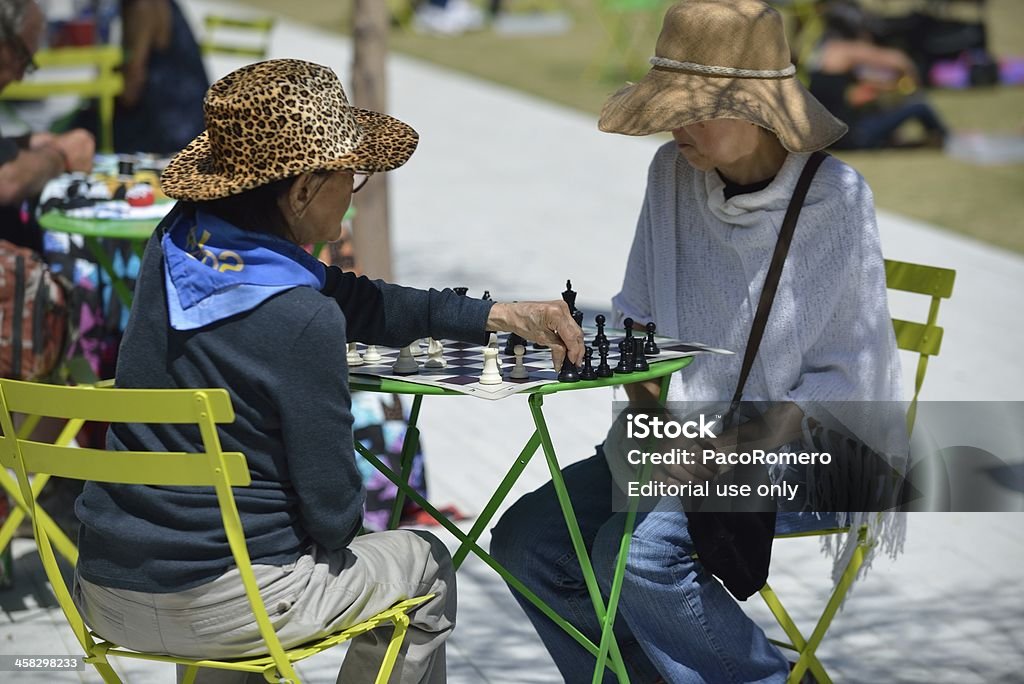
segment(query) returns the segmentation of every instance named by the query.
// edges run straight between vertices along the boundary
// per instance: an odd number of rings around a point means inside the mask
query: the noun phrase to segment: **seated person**
[[[444,682],[444,643],[455,624],[455,576],[445,545],[427,532],[401,530],[360,535],[364,489],[354,456],[353,424],[346,358],[347,340],[398,347],[428,336],[486,343],[488,330],[509,330],[551,346],[557,366],[566,354],[577,363],[583,354],[582,333],[563,302],[494,303],[459,296],[450,290],[416,290],[352,275],[313,259],[300,245],[337,240],[352,195],[372,173],[393,170],[408,161],[419,139],[411,127],[384,114],[350,107],[337,76],[329,68],[298,60],[271,60],[241,68],[213,84],[205,99],[206,130],[169,162],[162,179],[163,192],[179,201],[148,242],[136,288],[132,314],[120,350],[115,384],[128,388],[226,387],[238,419],[219,430],[223,448],[246,455],[253,482],[237,499],[256,578],[269,603],[273,624],[286,648],[357,623],[404,598],[432,593],[437,596],[410,614],[411,622],[392,682]],[[76,508],[82,526],[75,598],[88,624],[100,635],[129,648],[197,658],[241,656],[265,651],[225,539],[215,493],[209,488],[127,486],[88,482]],[[110,449],[189,449],[200,442],[199,434],[170,425],[114,425],[109,434]],[[337,681],[371,682],[389,641],[370,633],[353,640]],[[204,669],[198,681],[219,682],[234,675]]]
[[[22,203],[37,197],[49,180],[66,171],[87,171],[91,169],[94,150],[93,136],[84,130],[76,129],[64,134],[37,133],[17,138],[0,138],[0,237],[16,244],[42,252],[41,230],[21,210]],[[20,80],[34,68],[33,56],[38,48],[44,24],[44,14],[33,0],[6,0],[0,6],[0,91],[13,82]]]
[[[656,321],[661,334],[737,351],[736,355],[703,355],[671,378],[668,401],[728,406],[735,391],[762,288],[790,199],[810,155],[836,142],[847,130],[796,79],[780,15],[760,0],[683,0],[668,8],[649,73],[640,82],[623,87],[604,104],[598,128],[630,136],[669,132],[673,138],[654,154],[621,291],[611,301],[616,320]],[[863,178],[842,161],[826,157],[809,186],[771,311],[742,396],[748,402],[773,402],[775,435],[800,435],[804,407],[820,401],[880,402],[900,400],[899,362],[887,304],[884,268],[871,193]],[[678,497],[662,497],[651,512],[638,512],[626,562],[614,634],[631,682],[683,684],[749,682],[782,684],[790,672],[785,658],[695,555],[694,526]],[[552,483],[516,501],[494,528],[490,553],[516,577],[596,644],[601,631]],[[613,428],[595,455],[561,471],[598,581],[607,596],[627,514],[612,502],[638,476],[627,461],[622,435]],[[513,591],[567,682],[590,682],[596,659],[520,593]],[[776,513],[775,530],[780,533],[834,526],[835,517],[806,512],[802,500]],[[786,439],[760,447],[738,442],[735,427],[709,440],[678,445],[693,451],[740,452],[786,444]],[[660,483],[705,482],[715,474],[699,463],[667,465],[657,472]],[[658,400],[656,381],[624,385],[632,405],[647,407]],[[662,452],[670,445],[658,441],[644,449]],[[852,514],[855,528],[864,514]],[[608,670],[603,681],[618,681]]]
[[[850,131],[833,146],[838,149],[872,149],[905,145],[896,133],[908,122],[917,121],[924,131],[924,136],[915,144],[941,148],[948,133],[939,116],[920,91],[920,79],[914,62],[902,50],[875,45],[868,27],[867,17],[854,0],[830,0],[821,6],[825,30],[810,57],[808,68],[810,75],[809,90],[831,113],[849,126]]]

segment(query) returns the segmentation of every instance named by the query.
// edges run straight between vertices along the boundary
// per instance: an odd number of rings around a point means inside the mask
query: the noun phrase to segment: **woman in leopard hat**
[[[421,291],[357,277],[314,260],[300,245],[337,240],[351,197],[373,173],[396,169],[410,158],[418,140],[413,128],[387,115],[350,107],[335,72],[321,65],[290,59],[258,63],[235,71],[213,85],[204,100],[206,130],[172,160],[161,179],[164,193],[180,201],[148,243],[117,368],[117,386],[155,388],[225,387],[230,392],[237,420],[220,431],[224,450],[244,452],[254,483],[236,497],[257,579],[264,595],[277,597],[271,618],[285,648],[347,627],[407,597],[432,593],[436,597],[412,613],[404,654],[395,668],[401,682],[444,682],[444,643],[455,622],[455,578],[445,546],[427,532],[397,531],[360,535],[363,493],[354,455],[346,349],[347,340],[400,347],[427,336],[484,342],[487,330],[509,330],[552,346],[557,363],[565,353],[577,362],[582,355],[582,336],[563,302],[500,304],[458,296],[450,290]],[[87,622],[100,635],[126,647],[194,658],[222,658],[266,652],[225,539],[215,493],[198,488],[154,488],[89,482],[76,508],[82,522],[76,596]],[[199,436],[173,426],[117,425],[108,434],[112,449],[189,451]],[[354,640],[337,681],[371,681],[389,641],[369,634]],[[202,681],[223,681],[221,671],[205,670]]]

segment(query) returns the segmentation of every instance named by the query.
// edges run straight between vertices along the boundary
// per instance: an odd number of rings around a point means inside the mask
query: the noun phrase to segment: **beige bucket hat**
[[[193,201],[218,199],[309,171],[349,169],[366,173],[393,170],[406,162],[417,147],[418,135],[410,126],[385,114],[351,107],[337,75],[328,67],[291,58],[254,63],[231,73],[212,84],[204,100],[206,130],[173,158],[161,176],[162,191],[171,198]]]
[[[806,153],[825,148],[843,136],[848,127],[833,116],[796,79],[780,13],[759,0],[683,0],[671,6],[666,13],[649,73],[638,83],[626,85],[605,101],[598,124],[602,131],[638,136],[667,131],[701,121],[723,118],[746,120],[774,132],[789,152]]]

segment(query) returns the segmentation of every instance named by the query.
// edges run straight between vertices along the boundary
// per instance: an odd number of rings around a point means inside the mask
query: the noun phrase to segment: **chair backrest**
[[[917,353],[919,357],[916,372],[913,398],[907,415],[908,431],[912,430],[916,413],[916,405],[927,368],[928,358],[939,354],[943,337],[943,328],[937,324],[940,301],[951,297],[956,274],[955,270],[886,259],[885,264],[888,289],[925,295],[931,297],[926,322],[920,323],[892,318],[898,349]]]
[[[100,124],[99,152],[113,152],[113,122],[115,98],[123,91],[123,79],[117,68],[122,62],[123,53],[119,46],[104,45],[85,47],[70,47],[42,50],[36,53],[34,59],[40,69],[61,69],[75,77],[50,79],[35,77],[29,80],[9,84],[0,95],[0,99],[11,100],[37,100],[59,95],[74,95],[89,99],[97,99]]]
[[[29,474],[46,474],[75,479],[139,485],[213,487],[216,492],[227,537],[261,633],[282,676],[298,680],[273,629],[257,587],[231,487],[250,485],[250,476],[244,454],[222,451],[216,425],[235,421],[228,393],[222,389],[128,389],[56,386],[0,379],[0,466],[14,470],[24,498],[33,508],[34,530],[42,563],[61,607],[82,647],[90,656],[96,646],[62,578],[46,528],[37,524]],[[112,423],[196,424],[202,437],[201,449],[195,453],[108,451],[34,442],[16,436],[13,414],[36,415]]]
[[[273,17],[237,18],[209,14],[204,17],[204,36],[200,45],[203,55],[220,54],[232,55],[260,60],[266,59],[269,49],[270,37],[275,21]]]

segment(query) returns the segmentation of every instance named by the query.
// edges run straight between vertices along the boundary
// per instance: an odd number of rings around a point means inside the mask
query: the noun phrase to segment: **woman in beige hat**
[[[617,320],[656,321],[659,333],[736,351],[736,355],[703,355],[671,379],[669,401],[729,406],[741,376],[741,363],[787,207],[809,158],[842,136],[845,130],[796,80],[779,13],[758,0],[683,0],[668,9],[647,76],[610,96],[601,113],[599,129],[631,136],[668,132],[673,136],[654,156],[622,288],[612,301]],[[742,394],[745,400],[770,403],[779,435],[800,435],[804,410],[816,401],[883,402],[901,399],[897,353],[886,300],[884,270],[871,193],[862,177],[842,162],[828,156],[817,169],[805,198],[767,323]],[[632,681],[685,683],[784,682],[789,674],[786,660],[695,556],[690,522],[677,497],[664,497],[653,511],[638,516],[626,567],[615,634]],[[551,483],[517,501],[494,529],[491,550],[517,577],[590,638],[601,633],[566,530],[543,522],[559,510]],[[611,494],[639,477],[627,462],[622,433],[614,428],[595,456],[565,469],[564,476],[600,581],[607,590],[623,527],[623,513],[614,511]],[[590,681],[595,658],[515,591],[567,682]],[[787,532],[836,523],[835,516],[799,513],[802,497],[776,517],[776,531]],[[700,454],[705,447],[721,452],[744,451],[731,429],[704,444],[645,444],[648,452],[680,447]],[[660,469],[662,482],[703,482],[709,472],[683,464]],[[642,406],[656,399],[658,387],[626,385],[631,400]],[[883,439],[904,435],[901,416],[887,417]],[[856,526],[875,515],[839,514]],[[861,416],[852,416],[850,429],[861,429]],[[772,470],[773,481],[792,475]]]
[[[224,450],[244,452],[254,482],[236,497],[258,582],[285,648],[363,620],[406,597],[433,593],[436,597],[414,612],[393,682],[443,682],[444,643],[455,622],[455,578],[445,546],[427,532],[398,531],[359,535],[364,494],[354,454],[346,356],[347,340],[401,347],[423,336],[485,342],[487,330],[510,330],[552,346],[556,360],[582,357],[582,337],[564,302],[501,304],[461,297],[448,289],[421,291],[357,277],[314,260],[299,245],[338,239],[351,196],[370,175],[405,164],[418,143],[414,129],[387,115],[350,107],[337,76],[327,67],[296,60],[274,60],[243,67],[212,85],[204,101],[206,130],[172,160],[162,178],[163,191],[180,201],[148,243],[137,284],[131,318],[120,351],[116,379],[119,387],[168,388],[225,387],[230,393],[237,420],[220,431]],[[76,506],[81,528],[76,598],[89,625],[103,637],[128,648],[195,658],[240,656],[265,651],[233,564],[213,490],[112,485],[89,482]],[[112,449],[192,451],[200,435],[169,425],[116,425],[107,436]],[[355,638],[337,681],[372,682],[388,641],[371,635]],[[198,682],[240,681],[223,671],[202,670]]]

